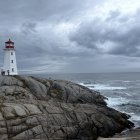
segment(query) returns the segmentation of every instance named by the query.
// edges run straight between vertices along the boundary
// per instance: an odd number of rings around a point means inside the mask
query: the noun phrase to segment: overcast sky
[[[20,73],[27,72],[41,73],[46,72],[117,72],[140,71],[140,0],[27,0],[29,1],[21,0],[0,0],[0,64],[1,68],[3,64],[3,52],[4,42],[11,38],[11,40],[15,42],[18,67]]]

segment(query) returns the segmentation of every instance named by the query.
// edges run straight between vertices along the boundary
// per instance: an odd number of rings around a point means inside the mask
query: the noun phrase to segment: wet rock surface
[[[0,140],[35,140],[33,139],[42,140],[61,140],[65,139],[80,140],[93,140],[99,137],[108,137],[120,132],[126,128],[130,128],[134,125],[128,120],[129,116],[125,114],[110,108],[106,106],[105,98],[98,92],[89,90],[88,88],[84,87],[68,81],[58,80],[50,80],[33,77],[21,76],[0,76]]]
[[[99,137],[98,140],[140,140],[140,128],[133,128],[135,129],[130,129],[126,131],[121,132],[123,133],[117,134],[111,138],[103,138]]]

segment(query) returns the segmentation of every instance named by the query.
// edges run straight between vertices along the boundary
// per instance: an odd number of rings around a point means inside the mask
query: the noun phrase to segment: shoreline
[[[107,106],[104,96],[100,94],[100,92],[90,90],[90,89],[72,82],[63,80],[53,80],[28,76],[0,76],[1,109],[0,112],[1,125],[0,136],[6,139],[11,138],[9,139],[16,140],[23,139],[25,140],[42,138],[41,139],[49,139],[73,139],[77,140],[82,139],[91,139],[95,140],[99,137],[112,137],[114,134],[122,132],[125,128],[131,128],[135,125],[129,120],[129,115],[125,114]],[[6,122],[6,125],[2,123],[2,122]]]
[[[106,138],[100,137],[96,140],[140,140],[140,127],[136,128],[135,127],[130,129],[125,130],[120,133],[116,133],[114,136]]]

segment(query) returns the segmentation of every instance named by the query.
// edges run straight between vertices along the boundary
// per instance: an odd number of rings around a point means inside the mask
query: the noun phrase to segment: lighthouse
[[[16,52],[14,44],[14,42],[12,42],[9,38],[9,41],[5,42],[4,55],[4,61],[3,70],[2,68],[3,75],[18,75],[17,67],[16,58]]]

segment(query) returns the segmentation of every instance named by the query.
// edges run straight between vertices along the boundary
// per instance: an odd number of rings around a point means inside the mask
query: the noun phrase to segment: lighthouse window
[[[12,68],[12,72],[14,72],[14,68]]]
[[[13,52],[11,52],[11,55],[13,55]]]
[[[13,63],[13,60],[11,60],[11,63]]]

